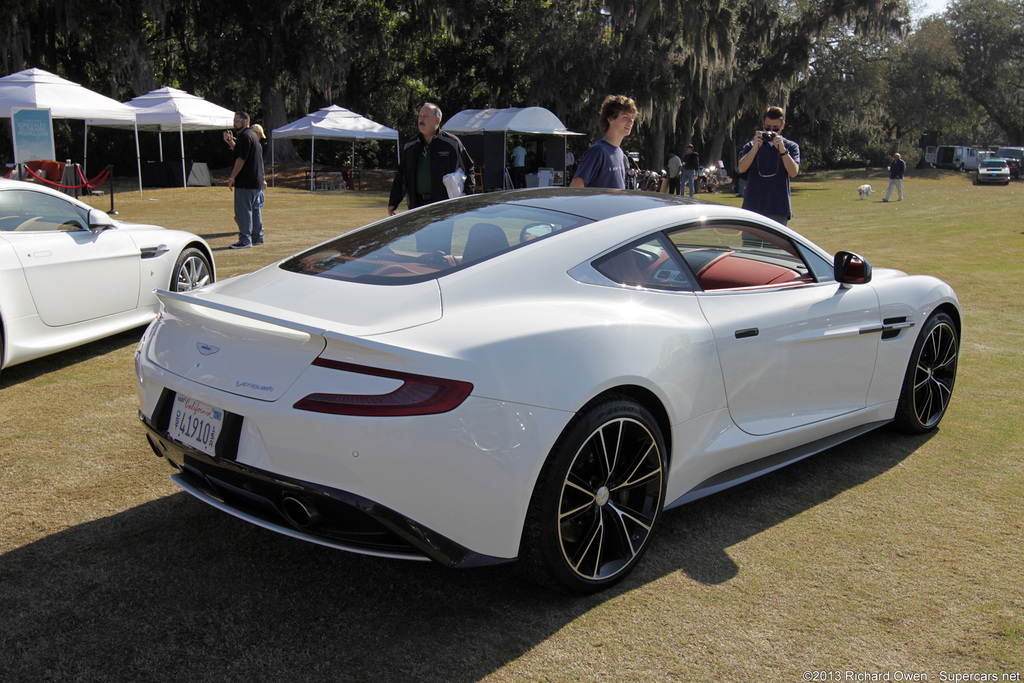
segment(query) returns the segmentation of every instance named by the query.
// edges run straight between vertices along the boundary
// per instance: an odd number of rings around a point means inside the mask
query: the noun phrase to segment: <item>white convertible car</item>
[[[115,221],[104,212],[68,196],[36,184],[0,179],[0,369],[144,325],[155,318],[159,305],[153,290],[185,291],[214,281],[215,275],[211,248],[200,238],[190,233]]]
[[[661,194],[544,189],[463,197],[410,211],[356,230],[276,264],[193,292],[159,292],[163,307],[135,352],[142,417],[154,452],[170,461],[174,482],[209,505],[274,531],[346,550],[388,557],[426,559],[461,567],[518,560],[531,577],[577,594],[598,591],[624,578],[639,561],[664,510],[722,490],[888,423],[915,434],[936,428],[949,403],[956,373],[962,321],[955,292],[939,279],[876,268],[849,251],[833,257],[789,229],[750,212]]]

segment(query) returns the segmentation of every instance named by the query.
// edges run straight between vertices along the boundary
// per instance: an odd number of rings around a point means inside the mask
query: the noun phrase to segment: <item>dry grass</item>
[[[941,429],[929,437],[907,438],[883,430],[733,490],[668,513],[651,551],[633,576],[611,592],[581,600],[556,597],[518,582],[508,568],[462,571],[355,556],[283,538],[226,516],[178,491],[167,479],[167,465],[152,456],[137,422],[132,356],[138,330],[5,371],[0,384],[0,680],[446,680],[799,681],[807,670],[860,673],[922,673],[935,682],[945,673],[1019,673],[1024,669],[1023,468],[1020,408],[1024,312],[1021,305],[1024,183],[977,188],[957,174],[910,174],[904,203],[856,200],[856,187],[867,180],[884,191],[885,175],[862,172],[805,177],[796,185],[794,226],[831,250],[853,249],[879,264],[938,275],[958,288],[967,325],[957,392]],[[228,190],[216,188],[118,194],[120,217],[193,230],[212,242],[221,278],[251,270],[349,228],[385,215],[382,193],[313,193],[281,188],[270,190],[266,212],[268,246],[240,251],[225,250],[235,238]]]

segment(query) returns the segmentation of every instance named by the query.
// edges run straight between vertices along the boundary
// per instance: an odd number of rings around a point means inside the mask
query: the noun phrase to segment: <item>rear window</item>
[[[433,279],[453,270],[464,268],[590,222],[579,216],[514,204],[491,204],[468,199],[441,203],[401,214],[393,218],[350,233],[296,256],[282,264],[281,268],[293,272],[333,279],[374,284],[401,284]]]
[[[1007,162],[1001,159],[999,160],[988,160],[982,161],[982,168],[991,169],[1003,169],[1007,168]]]

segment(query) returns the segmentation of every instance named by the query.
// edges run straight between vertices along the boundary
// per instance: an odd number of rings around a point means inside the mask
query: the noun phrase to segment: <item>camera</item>
[[[763,143],[773,143],[776,137],[777,137],[777,133],[773,131],[761,131],[761,139]]]

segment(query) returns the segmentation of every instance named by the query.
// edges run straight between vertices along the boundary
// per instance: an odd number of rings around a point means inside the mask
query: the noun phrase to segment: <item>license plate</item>
[[[215,456],[215,445],[223,424],[223,411],[214,408],[196,400],[179,394],[175,398],[174,407],[169,426],[169,435],[175,440],[192,447],[211,456]]]

